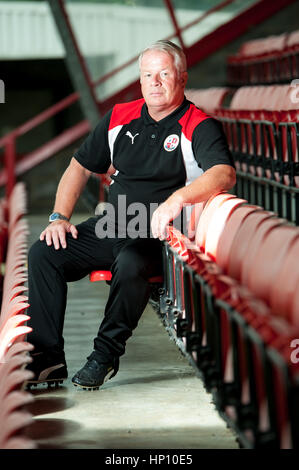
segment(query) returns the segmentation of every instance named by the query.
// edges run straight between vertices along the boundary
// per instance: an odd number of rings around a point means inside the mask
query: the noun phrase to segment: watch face
[[[56,212],[52,213],[49,217],[49,222],[51,222],[57,220],[64,220],[69,221],[69,219],[65,216],[59,213],[59,212]]]
[[[62,218],[59,213],[52,213],[49,218],[49,221],[53,221],[57,220],[62,219]]]

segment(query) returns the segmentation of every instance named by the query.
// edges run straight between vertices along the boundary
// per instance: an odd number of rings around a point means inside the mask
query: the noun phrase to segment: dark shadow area
[[[54,397],[49,397],[45,398],[36,398],[34,402],[26,406],[27,411],[29,411],[33,416],[37,416],[45,414],[52,413],[60,411],[71,408],[75,405],[74,401],[66,398]]]
[[[36,441],[53,438],[57,439],[61,436],[65,436],[69,433],[78,432],[81,428],[80,424],[76,422],[70,420],[62,419],[52,419],[36,419],[26,430],[26,436]]]
[[[116,380],[113,382],[108,382],[104,385],[103,385],[102,389],[106,389],[111,388],[134,384],[142,384],[158,382],[163,381],[173,380],[177,380],[188,377],[194,377],[194,371],[192,370],[189,372],[180,372],[179,374],[175,372],[171,373],[161,373],[161,375],[147,375],[143,377],[134,377],[122,380]]]

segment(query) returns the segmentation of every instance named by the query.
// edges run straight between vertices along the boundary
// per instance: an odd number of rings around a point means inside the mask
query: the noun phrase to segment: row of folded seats
[[[294,79],[299,76],[299,30],[279,35],[256,39],[248,41],[242,44],[236,54],[232,55],[227,58],[227,80],[230,86],[238,86],[250,84],[279,83]]]
[[[288,85],[241,87],[235,93],[232,98],[229,109],[219,109],[214,114],[223,124],[227,139],[239,172],[237,194],[254,203],[260,204],[267,209],[276,211],[280,215],[297,224],[299,223],[299,202],[298,198],[299,176],[299,162],[298,157],[299,137],[299,100],[297,96],[298,88]]]
[[[234,92],[227,88],[213,88],[205,90],[190,90],[188,97],[198,106],[222,122],[229,146],[234,158],[238,173],[237,188],[237,194],[254,204],[258,204],[269,210],[273,210],[294,223],[299,225],[299,160],[298,156],[299,140],[299,86],[285,85],[274,85],[264,86],[259,86],[241,87]],[[225,102],[229,97],[229,103]]]
[[[199,369],[208,390],[213,393],[217,409],[236,430],[243,445],[250,448],[298,448],[299,442],[299,229],[271,212],[229,193],[220,193],[203,204],[197,204],[191,222],[194,232],[194,239],[188,238],[173,227],[169,227],[168,241],[164,245],[164,292],[159,301],[159,310],[165,322],[181,343],[181,348],[188,353],[195,366]]]
[[[32,378],[32,373],[24,368],[31,359],[27,353],[34,348],[24,338],[32,329],[25,324],[29,318],[26,312],[28,305],[28,298],[25,294],[27,289],[25,285],[27,278],[27,242],[28,226],[23,217],[26,211],[26,192],[23,184],[18,182],[8,199],[4,198],[0,200],[0,238],[1,270],[1,300],[0,325],[0,449],[27,449],[36,448],[35,444],[26,434],[27,427],[32,423],[33,419],[32,415],[26,407],[33,401],[33,396],[24,390],[24,386],[27,380]]]

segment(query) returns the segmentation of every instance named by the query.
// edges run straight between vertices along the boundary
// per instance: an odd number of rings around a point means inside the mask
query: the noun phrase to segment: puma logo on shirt
[[[127,131],[125,135],[131,138],[132,144],[133,145],[134,143],[134,139],[140,134],[138,133],[137,133],[133,136],[130,131]]]

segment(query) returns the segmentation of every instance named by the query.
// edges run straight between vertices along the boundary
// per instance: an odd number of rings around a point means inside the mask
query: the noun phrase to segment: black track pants
[[[112,278],[109,295],[104,314],[104,318],[94,341],[94,353],[99,361],[109,361],[114,357],[124,354],[126,342],[136,327],[148,301],[150,293],[148,277],[161,274],[162,270],[162,259],[161,242],[156,239],[115,239],[107,238],[99,239],[95,233],[95,227],[98,217],[93,217],[77,226],[78,238],[74,240],[71,235],[67,233],[67,248],[56,250],[53,246],[47,246],[46,242],[37,241],[32,246],[29,252],[28,268],[29,276],[29,306],[28,313],[31,318],[27,324],[34,329],[28,336],[28,341],[34,345],[36,351],[43,351],[47,350],[59,353],[63,351],[64,344],[63,331],[67,291],[67,283],[81,279],[96,269],[107,269],[112,271]]]

